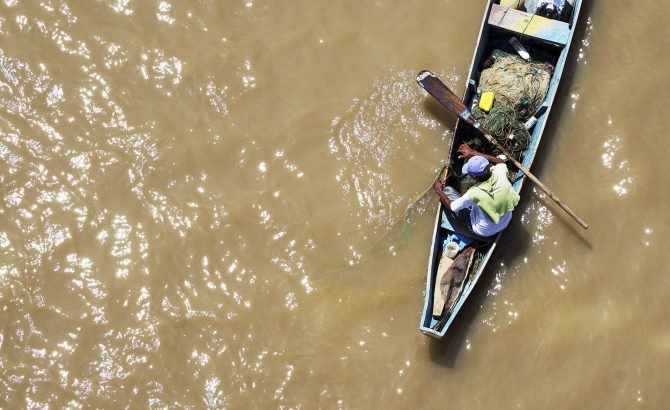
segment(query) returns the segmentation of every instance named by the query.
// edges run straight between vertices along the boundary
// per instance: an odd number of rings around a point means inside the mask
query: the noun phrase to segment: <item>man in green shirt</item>
[[[442,182],[438,180],[434,185],[435,190],[446,209],[452,211],[452,215],[466,231],[461,233],[479,238],[487,238],[493,236],[507,227],[511,219],[513,210],[519,201],[519,197],[507,177],[508,171],[503,159],[490,155],[483,154],[473,150],[464,143],[458,149],[461,158],[468,158],[462,169],[462,173],[471,175],[478,183],[471,188],[461,197],[453,187],[444,187]]]

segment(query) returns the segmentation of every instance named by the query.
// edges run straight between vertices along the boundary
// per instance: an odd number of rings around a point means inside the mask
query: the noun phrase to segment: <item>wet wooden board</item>
[[[503,7],[517,9],[521,9],[524,4],[524,0],[501,0],[499,4]]]
[[[435,285],[434,295],[433,310],[433,316],[438,317],[442,314],[446,300],[447,295],[440,285],[442,282],[449,269],[453,263],[453,259],[446,256],[446,252],[443,252],[439,263]]]
[[[502,7],[494,3],[488,20],[488,24],[521,34],[521,35],[538,39],[560,45],[566,45],[570,35],[570,29],[569,24],[564,22],[530,14],[526,12],[509,8]]]

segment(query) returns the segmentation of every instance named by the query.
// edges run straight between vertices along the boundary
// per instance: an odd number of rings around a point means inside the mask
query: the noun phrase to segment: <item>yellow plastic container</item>
[[[479,104],[479,108],[487,112],[489,112],[491,109],[493,105],[494,99],[494,93],[492,92],[486,92],[482,93],[481,98]]]

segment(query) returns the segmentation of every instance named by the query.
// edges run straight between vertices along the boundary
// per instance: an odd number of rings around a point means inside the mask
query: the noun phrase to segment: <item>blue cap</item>
[[[462,172],[464,174],[469,174],[476,177],[481,176],[485,174],[486,167],[489,165],[489,161],[485,158],[481,156],[473,156],[463,165]]]

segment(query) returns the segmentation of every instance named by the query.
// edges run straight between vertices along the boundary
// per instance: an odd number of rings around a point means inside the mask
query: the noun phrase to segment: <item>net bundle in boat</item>
[[[551,76],[550,72],[543,63],[533,62],[528,62],[515,55],[496,50],[492,53],[493,64],[481,72],[479,87],[482,92],[492,91],[495,96],[494,107],[488,113],[476,107],[471,111],[484,128],[497,139],[499,143],[515,156],[517,160],[521,159],[530,142],[530,135],[524,126],[525,121],[533,115],[542,104],[549,88]]]

